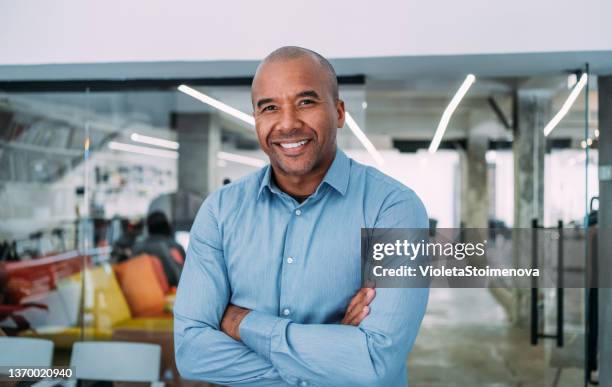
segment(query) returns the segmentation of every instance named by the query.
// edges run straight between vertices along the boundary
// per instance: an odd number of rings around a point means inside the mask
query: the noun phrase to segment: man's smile
[[[312,141],[311,139],[292,139],[290,140],[276,141],[272,141],[272,144],[277,148],[275,149],[279,149],[282,154],[289,156],[296,156],[302,154],[303,152]]]
[[[302,140],[302,141],[290,143],[280,143],[281,147],[286,148],[284,149],[296,148],[305,144],[309,141],[307,140]]]

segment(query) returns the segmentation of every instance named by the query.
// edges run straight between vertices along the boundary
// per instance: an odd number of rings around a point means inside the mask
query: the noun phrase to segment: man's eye
[[[262,112],[269,111],[271,111],[276,110],[276,106],[272,105],[267,105],[269,106],[265,106],[262,110]]]
[[[299,103],[299,105],[305,105],[312,104],[315,102],[312,100],[307,99],[305,100],[301,100]]]

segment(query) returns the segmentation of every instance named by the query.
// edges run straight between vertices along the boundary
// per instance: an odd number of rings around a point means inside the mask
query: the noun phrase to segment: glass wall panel
[[[99,91],[94,83],[87,89],[69,92],[0,92],[0,329],[9,336],[45,338],[54,342],[54,365],[68,365],[75,342],[113,341],[157,344],[161,348],[159,380],[174,385],[191,384],[179,376],[174,359],[172,311],[195,215],[206,195],[268,164],[252,126],[175,89],[154,84],[145,90],[122,86],[110,91]],[[437,151],[428,149],[443,113],[466,74],[413,77],[409,79],[367,78],[365,84],[341,85],[341,97],[355,124],[338,131],[338,144],[354,161],[373,166],[414,190],[426,205],[432,231],[445,228],[486,229],[491,248],[504,251],[508,259],[528,259],[512,231],[534,228],[554,230],[566,252],[587,249],[590,234],[585,228],[585,218],[593,222],[597,191],[597,124],[585,120],[585,111],[596,117],[596,106],[579,97],[567,116],[548,137],[541,131],[571,93],[561,68],[557,74],[516,79],[480,76],[451,117]],[[585,288],[524,290],[500,280],[479,289],[431,288],[429,306],[408,364],[411,385],[542,385],[561,380],[561,385],[579,385],[584,377],[585,330],[589,320]],[[249,85],[237,86],[192,86],[196,90],[248,114],[252,111]],[[560,268],[563,275],[586,275],[587,264],[566,259],[561,266],[558,247],[544,249],[541,258]],[[559,311],[563,313],[563,346],[559,346]],[[358,139],[362,130],[373,147]]]
[[[103,248],[97,249],[90,242],[93,230],[85,205],[86,183],[83,173],[88,162],[84,156],[87,136],[85,126],[89,119],[86,109],[71,101],[86,100],[86,90],[70,93],[0,93],[0,219],[0,326],[4,333],[13,336],[43,338],[53,341],[56,349],[55,361],[59,364],[68,364],[72,343],[83,339],[82,289],[83,281],[81,273],[93,261],[108,252]],[[106,133],[96,127],[91,130],[90,149],[99,149]]]

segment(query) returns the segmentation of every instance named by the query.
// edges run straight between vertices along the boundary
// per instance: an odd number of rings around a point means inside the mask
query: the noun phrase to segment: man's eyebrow
[[[303,91],[297,94],[297,97],[311,97],[315,98],[320,99],[319,95],[313,90],[305,90],[307,91]]]
[[[320,98],[317,92],[313,90],[306,90],[301,92],[296,95],[296,98],[306,97],[310,97],[318,99],[320,99]],[[263,98],[258,100],[256,104],[257,108],[261,108],[262,106],[266,104],[274,101],[274,99],[272,98]]]
[[[263,105],[271,102],[274,100],[271,98],[262,98],[264,99],[259,99],[256,104],[257,108],[259,108]]]

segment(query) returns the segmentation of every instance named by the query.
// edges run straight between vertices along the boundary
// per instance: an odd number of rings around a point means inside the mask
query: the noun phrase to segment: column
[[[515,193],[514,200],[514,228],[531,228],[532,219],[537,219],[539,224],[543,222],[544,194],[544,168],[545,138],[542,130],[551,118],[551,97],[548,92],[540,91],[518,91],[518,124],[513,143]]]
[[[538,224],[542,225],[544,214],[544,170],[545,138],[543,134],[543,129],[551,117],[552,98],[550,92],[539,90],[519,90],[517,96],[518,111],[513,143],[514,173],[514,215],[513,228],[520,231],[513,233],[513,258],[515,266],[528,267],[531,263],[531,255],[526,252],[531,252],[531,238],[525,238],[526,232],[519,230],[531,228],[533,219],[537,220]],[[515,289],[515,304],[512,318],[517,325],[526,326],[530,320],[530,291],[526,289]]]
[[[486,156],[486,152],[488,147],[488,136],[472,129],[469,134],[467,140],[467,150],[461,155],[462,171],[461,200],[461,224],[466,228],[487,228],[488,224],[489,211],[488,180]]]
[[[203,197],[216,189],[217,180],[215,171],[217,167],[217,154],[221,146],[221,136],[217,118],[213,114],[205,113],[181,113],[174,116],[174,125],[177,131],[177,138],[180,145],[178,163],[178,190],[193,193]]]

